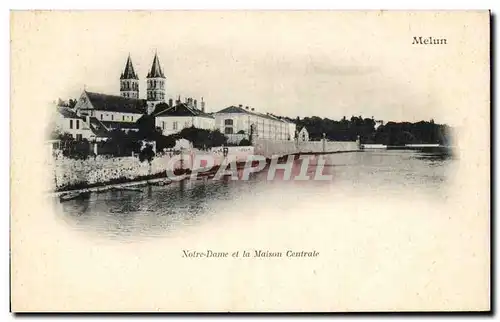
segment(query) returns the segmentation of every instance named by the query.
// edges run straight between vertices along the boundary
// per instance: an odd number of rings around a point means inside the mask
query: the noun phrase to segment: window
[[[103,120],[103,114],[101,112],[100,116],[100,119]]]
[[[225,125],[228,126],[232,126],[233,124],[233,120],[231,119],[225,119],[224,122]]]
[[[122,121],[125,121],[125,116],[122,116]]]
[[[72,128],[73,130],[73,120],[70,120],[69,126],[71,130]]]
[[[131,120],[133,123],[133,116],[131,116]]]
[[[114,118],[114,115],[111,115],[111,120],[115,119]]]
[[[162,129],[165,130],[165,123],[166,122],[162,121]]]
[[[174,121],[173,124],[173,130],[177,130],[178,126],[178,122],[176,121]]]
[[[77,141],[81,141],[82,139],[82,134],[76,134],[76,139]]]
[[[76,120],[76,129],[79,129],[79,124],[80,126],[79,121],[79,120]]]
[[[233,128],[231,127],[226,127],[225,130],[225,134],[233,134]]]

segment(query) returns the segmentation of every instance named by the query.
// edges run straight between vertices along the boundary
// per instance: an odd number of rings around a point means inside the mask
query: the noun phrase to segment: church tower
[[[150,114],[154,111],[156,104],[165,102],[165,81],[166,79],[161,68],[157,53],[155,53],[154,59],[152,64],[151,69],[147,76],[147,96],[148,114]]]
[[[130,54],[129,54],[124,71],[121,75],[120,80],[120,95],[123,97],[139,99],[139,79],[136,73],[135,73],[133,65],[131,59]]]

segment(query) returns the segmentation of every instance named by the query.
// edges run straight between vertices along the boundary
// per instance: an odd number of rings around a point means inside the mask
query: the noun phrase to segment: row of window
[[[148,80],[147,83],[147,89],[163,89],[164,87],[164,83],[166,83],[162,80]]]
[[[125,92],[126,93],[122,93],[123,98],[124,97],[131,98],[138,98],[137,93],[133,93]]]
[[[172,125],[172,129],[175,130],[179,129],[178,128],[178,122],[176,121],[174,121]],[[166,124],[163,120],[162,122],[162,130],[165,130],[166,128]]]
[[[122,117],[122,121],[124,121],[129,117],[130,117],[130,121],[132,122],[134,121],[134,117],[132,116],[127,116],[123,115]],[[103,115],[101,112],[100,116],[100,120],[103,120],[104,113]],[[114,116],[112,113],[111,115],[111,119],[113,122],[114,118]],[[108,114],[105,115],[108,116]]]
[[[269,127],[270,129],[274,127],[275,130],[279,128],[285,128],[286,126],[287,125],[279,124],[281,125],[273,124],[269,124]],[[224,125],[226,126],[230,126],[234,125],[234,120],[232,119],[225,119],[224,121]],[[264,122],[262,122],[262,126],[264,126]],[[259,122],[256,123],[259,124]]]
[[[147,95],[148,100],[164,100],[165,98],[165,93],[161,92],[157,92],[149,91],[148,90]]]
[[[133,83],[126,81],[128,82],[122,82],[121,85],[121,90],[139,90],[139,86],[138,83],[134,82],[131,82]]]

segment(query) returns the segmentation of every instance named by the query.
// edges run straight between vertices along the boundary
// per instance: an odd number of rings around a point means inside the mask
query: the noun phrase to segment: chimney
[[[245,107],[248,111],[249,107],[248,106]]]
[[[195,98],[194,103],[194,108],[197,109],[197,101]]]
[[[254,111],[256,109],[252,108],[251,107],[251,111]]]
[[[243,105],[241,104],[239,104],[239,106],[241,109]]]
[[[171,108],[173,105],[173,100],[171,97],[168,102],[168,104]]]

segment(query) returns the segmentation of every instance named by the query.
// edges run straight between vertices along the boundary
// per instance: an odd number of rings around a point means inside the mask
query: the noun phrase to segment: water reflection
[[[345,191],[370,190],[373,195],[378,194],[382,197],[408,189],[420,193],[427,193],[435,197],[446,193],[448,167],[455,161],[448,154],[438,153],[424,153],[416,151],[375,151],[370,152],[337,154],[325,156],[325,165],[322,173],[332,175],[332,179],[327,181],[291,181],[283,180],[284,170],[277,171],[273,180],[267,181],[268,169],[250,176],[249,181],[235,181],[228,177],[215,181],[205,178],[199,181],[186,180],[165,186],[144,186],[138,191],[117,190],[98,193],[92,193],[85,197],[63,202],[55,201],[59,216],[72,227],[85,231],[90,231],[113,238],[123,238],[140,235],[149,237],[162,236],[168,232],[215,218],[227,206],[254,207],[257,212],[260,207],[270,207],[254,203],[252,198],[257,195],[265,198],[267,194],[280,192],[283,196],[279,203],[287,203],[287,194],[291,193],[310,197],[320,193],[327,193],[333,189]],[[317,158],[311,157],[309,162],[313,165],[307,169],[308,176],[313,177],[316,171]],[[301,164],[297,159],[292,170],[292,178],[301,172]]]

